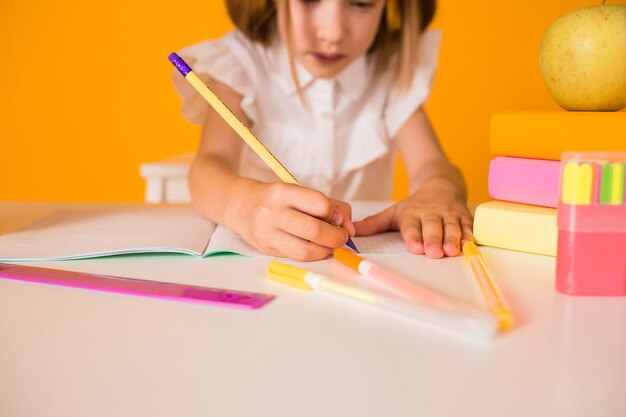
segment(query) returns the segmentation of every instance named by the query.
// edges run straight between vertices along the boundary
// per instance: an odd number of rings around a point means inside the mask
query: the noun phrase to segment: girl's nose
[[[341,8],[340,2],[326,2],[326,7],[323,8],[318,15],[317,24],[317,33],[318,39],[332,44],[339,43],[345,35],[345,26],[344,17]]]

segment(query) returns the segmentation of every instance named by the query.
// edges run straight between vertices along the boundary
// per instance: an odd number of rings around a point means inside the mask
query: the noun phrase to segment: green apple
[[[626,107],[626,4],[604,5],[604,1],[601,5],[580,9],[560,17],[550,24],[543,36],[539,52],[539,60],[542,74],[550,94],[560,106],[566,110],[583,111],[616,111]]]

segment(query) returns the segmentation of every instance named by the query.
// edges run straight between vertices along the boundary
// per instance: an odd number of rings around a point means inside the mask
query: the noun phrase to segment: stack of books
[[[626,112],[569,112],[565,111],[537,112],[512,111],[493,114],[490,131],[490,147],[493,154],[498,155],[490,163],[488,186],[490,197],[495,200],[481,204],[475,210],[474,233],[477,244],[552,256],[556,255],[558,231],[556,217],[556,209],[559,198],[560,170],[561,155],[567,151],[626,151]]]

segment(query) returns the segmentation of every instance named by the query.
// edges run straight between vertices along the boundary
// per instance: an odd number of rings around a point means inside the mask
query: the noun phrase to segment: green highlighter
[[[618,162],[614,163],[607,163],[602,165],[602,171],[599,200],[600,204],[607,204],[620,205],[624,203],[624,181],[625,167],[623,163]]]

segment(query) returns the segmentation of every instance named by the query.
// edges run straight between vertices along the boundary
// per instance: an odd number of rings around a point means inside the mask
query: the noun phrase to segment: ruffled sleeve
[[[388,136],[392,139],[407,120],[418,108],[424,104],[430,93],[436,69],[441,37],[441,32],[438,30],[430,30],[423,33],[420,40],[418,62],[410,88],[405,91],[392,93],[390,97],[384,112],[384,121]]]
[[[257,82],[257,75],[255,71],[258,67],[259,47],[251,42],[240,31],[233,31],[219,39],[205,41],[185,48],[178,53],[190,66],[196,75],[206,83],[211,78],[225,84],[243,96],[241,106],[243,110],[253,123],[257,121],[257,112],[255,108],[255,86]],[[175,89],[182,101],[181,111],[184,117],[190,122],[196,124],[202,124],[209,109],[209,105],[184,78],[178,71],[174,70],[172,74]]]

